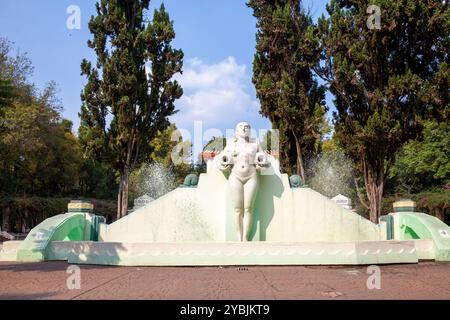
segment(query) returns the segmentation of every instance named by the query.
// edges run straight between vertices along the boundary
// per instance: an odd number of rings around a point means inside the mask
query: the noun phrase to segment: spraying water
[[[353,170],[351,161],[346,157],[342,151],[338,150],[334,150],[329,152],[324,152],[313,158],[308,161],[307,169],[308,183],[310,187],[324,195],[331,198],[339,194],[342,194],[352,198],[355,194],[353,186]]]
[[[176,187],[176,176],[172,169],[165,166],[159,162],[154,162],[145,164],[132,175],[131,188],[135,197],[139,197],[146,194],[154,199],[156,199],[175,189]]]

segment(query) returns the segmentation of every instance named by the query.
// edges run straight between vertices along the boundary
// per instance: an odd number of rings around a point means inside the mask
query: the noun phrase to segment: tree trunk
[[[369,206],[365,200],[364,201],[363,196],[359,188],[357,179],[355,177],[354,179],[354,183],[358,198],[361,204],[365,209],[369,210]]]
[[[437,218],[442,221],[444,221],[445,220],[444,215],[444,210],[440,208],[435,208],[435,214],[436,218]]]
[[[369,203],[370,221],[374,223],[378,224],[381,213],[382,198],[384,189],[384,174],[383,169],[379,169],[376,173],[375,170],[364,165],[364,175],[367,194],[368,199]]]
[[[2,225],[2,231],[8,232],[12,231],[10,229],[10,210],[9,206],[3,210]]]
[[[119,187],[118,198],[117,219],[117,220],[123,217],[127,214],[128,206],[128,200],[129,178],[129,171],[128,169],[124,169],[121,174]]]
[[[294,137],[295,141],[297,157],[297,167],[297,173],[301,178],[303,181],[304,183],[305,181],[305,176],[304,163],[301,145],[300,146],[300,142],[295,133],[293,132]]]
[[[122,208],[122,203],[123,185],[123,179],[121,175],[120,179],[118,195],[117,211],[117,215],[116,220],[118,220],[121,218]]]
[[[22,223],[21,228],[21,233],[26,233],[28,223],[27,222],[29,216],[28,209],[29,208],[25,208],[23,211],[22,220],[21,218]]]
[[[129,172],[126,168],[123,178],[123,183],[122,188],[123,186],[122,193],[122,210],[121,217],[123,217],[127,215],[128,207],[128,200],[129,180]]]

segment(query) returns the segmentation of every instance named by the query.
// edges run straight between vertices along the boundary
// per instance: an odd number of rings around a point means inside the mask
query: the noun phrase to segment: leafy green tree
[[[25,54],[18,54],[13,57],[11,53],[13,48],[13,43],[6,38],[0,37],[0,135],[5,129],[4,107],[11,106],[14,98],[18,99],[21,95],[16,95],[16,91],[21,91],[21,87],[28,86],[28,96],[31,92],[31,86],[27,83],[26,78],[32,73],[32,66],[30,61]]]
[[[436,187],[441,187],[446,184],[450,185],[450,124],[447,122],[425,121],[422,138],[414,140],[408,143],[401,149],[396,158],[395,164],[390,175],[391,179],[389,181],[394,192],[410,194],[432,189]]]
[[[305,160],[315,149],[322,136],[321,131],[326,110],[324,103],[325,88],[317,83],[311,68],[319,61],[320,53],[318,42],[312,42],[307,34],[313,31],[311,17],[301,9],[300,0],[279,0],[275,1],[257,0],[250,0],[248,4],[257,20],[256,49],[253,65],[253,82],[256,88],[257,96],[261,104],[261,113],[270,119],[274,128],[279,130],[281,166],[289,173],[295,172],[305,179]]]
[[[272,130],[270,130],[263,134],[263,135],[261,139],[260,144],[264,150],[268,152],[272,152],[272,136],[273,134]],[[275,150],[275,145],[274,148]]]
[[[165,167],[174,166],[188,166],[191,161],[190,158],[192,155],[192,144],[190,140],[183,141],[183,139],[175,124],[172,124],[163,131],[158,131],[155,137],[150,142],[150,147],[152,151],[147,161],[161,162]]]
[[[117,196],[116,192],[118,185],[116,172],[109,163],[104,162],[100,162],[92,158],[83,158],[79,171],[79,195],[85,197],[92,197],[98,199],[113,199]]]
[[[35,106],[30,106],[15,102],[12,106],[5,108],[4,117],[8,120],[4,122],[4,132],[1,137],[1,142],[3,151],[1,155],[2,165],[2,188],[4,192],[15,193],[19,192],[26,193],[34,189],[35,176],[37,172],[37,167],[38,163],[36,157],[40,155],[44,156],[48,154],[45,149],[45,145],[42,139],[41,132],[41,128],[35,125],[40,114],[39,109]],[[31,186],[31,190],[27,189]]]
[[[25,232],[50,216],[63,213],[67,210],[67,204],[73,196],[111,198],[111,192],[115,184],[116,177],[113,169],[97,163],[93,164],[91,159],[83,159],[79,141],[72,131],[72,122],[61,117],[62,106],[56,95],[56,84],[51,82],[41,91],[29,80],[33,70],[31,62],[24,53],[13,55],[12,43],[4,38],[0,38],[0,201],[0,214],[3,230],[19,232]],[[108,203],[107,210],[103,210],[103,203],[93,199],[97,210],[108,214],[116,207]]]
[[[88,77],[88,81],[81,95],[83,104],[80,113],[82,124],[90,128],[91,142],[84,146],[85,150],[93,147],[96,154],[106,161],[110,161],[120,176],[117,219],[127,214],[129,175],[138,165],[142,163],[151,151],[150,141],[155,137],[158,131],[163,130],[169,125],[168,117],[175,113],[174,101],[182,96],[182,89],[172,76],[182,71],[183,52],[172,48],[171,43],[175,36],[173,25],[163,5],[154,12],[153,20],[147,23],[144,21],[150,0],[103,0],[96,4],[97,16],[90,19],[89,28],[93,36],[93,40],[88,41],[88,46],[96,51],[97,60],[94,66],[85,59],[81,64],[82,74]],[[112,120],[108,124],[108,115],[112,115]]]
[[[37,91],[33,83],[27,81],[33,72],[33,67],[31,61],[27,56],[26,53],[21,53],[19,52],[14,55],[12,54],[13,48],[13,43],[6,38],[0,36],[0,105],[11,101],[12,95],[13,93],[15,99],[25,103],[31,103],[33,98],[37,95]]]
[[[10,193],[18,193],[44,195],[62,194],[71,192],[78,183],[77,179],[79,167],[81,160],[81,151],[77,140],[72,131],[72,123],[64,119],[60,119],[59,115],[39,104],[26,105],[15,101],[12,106],[5,108],[5,116],[8,120],[5,124],[5,132],[0,137],[0,141],[3,147],[3,152],[0,160],[3,164],[2,180],[6,183],[2,185],[4,191]]]
[[[328,83],[331,91],[335,97],[335,104],[337,111],[334,115],[336,137],[348,156],[354,161],[360,174],[364,179],[368,202],[363,202],[365,207],[370,210],[370,220],[377,223],[381,212],[381,202],[387,176],[395,160],[395,155],[405,142],[415,138],[422,131],[421,119],[430,117],[439,118],[448,113],[449,59],[450,10],[447,1],[435,0],[426,1],[408,0],[332,0],[327,6],[329,18],[321,18],[318,25],[319,35],[312,34],[312,41],[321,41],[324,49],[324,61],[316,70]],[[380,28],[369,28],[367,21],[372,18],[366,13],[370,5],[377,5],[381,10],[381,21]]]
[[[43,177],[47,178],[47,184],[48,196],[59,193],[65,195],[72,194],[77,191],[79,184],[79,174],[82,162],[82,156],[81,147],[77,138],[72,131],[72,122],[66,119],[63,119],[53,127],[49,133],[52,134],[52,140],[49,147],[51,156],[50,160],[48,164],[48,168],[53,168]],[[41,168],[41,172],[46,172]]]
[[[67,194],[75,190],[78,182],[78,172],[81,159],[81,154],[78,142],[72,131],[72,122],[61,118],[61,104],[56,95],[56,84],[51,82],[42,90],[38,90],[29,80],[33,70],[31,62],[24,54],[12,54],[12,43],[4,38],[0,38],[0,101],[2,105],[0,115],[0,192],[15,195],[50,195]]]
[[[416,201],[417,209],[419,211],[428,213],[435,216],[449,225],[450,219],[450,188],[446,188],[436,188],[432,190],[421,192],[412,196],[412,199]]]
[[[2,107],[3,107],[9,104],[13,96],[13,90],[12,86],[9,81],[0,79],[0,112],[2,111]]]

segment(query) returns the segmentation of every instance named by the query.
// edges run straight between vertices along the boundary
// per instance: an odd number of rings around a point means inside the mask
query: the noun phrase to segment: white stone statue
[[[258,142],[250,142],[250,125],[245,122],[241,122],[236,126],[235,133],[235,137],[227,141],[225,149],[219,154],[217,163],[220,170],[232,169],[228,181],[230,189],[235,216],[236,229],[238,241],[248,241],[250,232],[252,225],[252,209],[258,187],[259,179],[258,170],[269,165],[267,155],[260,146]]]

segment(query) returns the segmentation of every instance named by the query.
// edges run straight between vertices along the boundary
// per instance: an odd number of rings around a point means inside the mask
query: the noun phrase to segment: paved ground
[[[441,263],[427,262],[416,265],[393,265],[381,266],[381,289],[369,290],[366,285],[368,277],[367,268],[362,266],[349,267],[284,266],[278,267],[209,267],[195,268],[155,267],[123,267],[81,266],[81,290],[68,290],[67,281],[70,274],[66,273],[68,264],[64,262],[56,262],[21,264],[0,262],[0,299],[234,299],[390,299],[450,299],[450,263]]]

